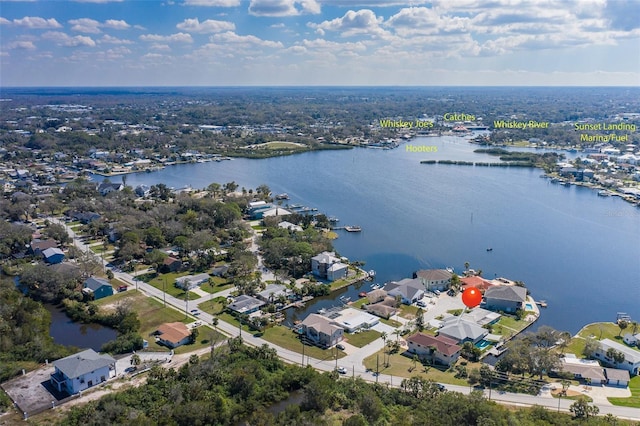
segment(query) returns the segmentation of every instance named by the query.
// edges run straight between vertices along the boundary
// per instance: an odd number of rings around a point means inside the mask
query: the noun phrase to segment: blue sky
[[[0,86],[128,86],[323,85],[640,85],[640,0],[440,0],[403,2],[392,0],[200,0],[142,1],[92,0],[52,1],[0,1]]]

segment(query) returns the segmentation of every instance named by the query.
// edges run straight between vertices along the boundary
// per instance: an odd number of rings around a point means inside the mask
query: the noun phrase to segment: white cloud
[[[32,41],[17,41],[9,43],[8,48],[11,49],[33,50],[37,49],[36,48],[36,47]]]
[[[294,16],[305,14],[319,14],[321,11],[320,4],[315,0],[251,0],[249,7],[249,13],[255,16],[277,17]]]
[[[100,43],[117,44],[123,45],[126,44],[132,44],[133,42],[129,40],[123,39],[119,39],[119,38],[108,35],[104,35],[99,41]]]
[[[72,37],[64,33],[60,32],[49,31],[42,35],[42,39],[50,40],[54,42],[60,46],[73,47],[82,46],[95,47],[96,45],[94,40],[87,36],[76,36]]]
[[[150,46],[151,49],[159,51],[171,51],[170,45],[164,44],[155,43]]]
[[[181,32],[166,36],[162,35],[152,34],[141,35],[140,38],[142,41],[155,42],[171,42],[190,43],[194,42],[190,34],[184,33]]]
[[[284,28],[286,27],[284,23],[280,23],[276,24],[270,25],[270,28]]]
[[[223,33],[214,35],[210,37],[210,41],[218,43],[224,43],[240,45],[245,46],[250,46],[252,45],[257,46],[274,48],[283,47],[283,44],[280,42],[276,42],[267,40],[263,40],[255,36],[251,35],[242,36],[230,31]]]
[[[89,33],[96,34],[102,31],[98,28],[100,24],[98,21],[92,19],[86,18],[79,19],[69,20],[68,23],[72,25],[71,30],[76,32]]]
[[[72,1],[83,3],[102,3],[117,2],[121,2],[124,0],[74,0]]]
[[[185,0],[183,5],[192,6],[217,7],[234,7],[240,5],[240,0]]]
[[[114,29],[126,29],[130,28],[130,26],[126,21],[122,20],[117,20],[109,19],[104,22],[103,27]]]
[[[62,28],[62,26],[57,20],[53,18],[47,19],[39,17],[31,17],[27,16],[21,19],[14,19],[13,22],[14,25],[20,26],[32,29],[49,29]]]
[[[447,16],[443,15],[432,9],[424,7],[414,7],[412,8],[405,8],[389,18],[385,23],[386,26],[394,28],[397,33],[403,36],[417,34],[432,34],[468,31],[470,19],[466,17]]]
[[[373,11],[368,9],[362,9],[358,11],[349,10],[343,17],[333,19],[329,21],[325,21],[319,24],[310,23],[309,26],[316,29],[316,32],[322,35],[327,31],[332,31],[339,32],[344,36],[350,36],[358,34],[377,36],[389,35],[386,31],[380,27],[384,20],[382,17],[377,17]]]
[[[0,25],[10,25],[11,23],[11,21],[5,18],[1,17],[0,18]]]
[[[198,17],[193,19],[186,19],[182,22],[176,25],[177,28],[181,30],[193,33],[215,33],[225,31],[231,31],[235,30],[235,24],[231,22],[214,20],[209,19],[199,23]]]
[[[323,39],[318,39],[310,40],[304,39],[301,44],[306,48],[310,50],[322,51],[335,53],[347,51],[354,52],[363,52],[367,50],[366,45],[362,42],[345,42],[343,43],[330,41]]]

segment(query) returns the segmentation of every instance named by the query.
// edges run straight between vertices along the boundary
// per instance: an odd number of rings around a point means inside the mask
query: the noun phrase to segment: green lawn
[[[618,341],[619,343],[624,344],[621,340],[620,333],[620,328],[614,323],[605,322],[603,323],[596,323],[588,325],[579,331],[578,335],[572,338],[571,342],[566,351],[566,352],[575,354],[581,356],[585,346],[586,338],[591,337],[600,340],[607,338],[614,341]],[[634,331],[629,327],[624,330],[622,334]]]
[[[509,336],[513,334],[517,334],[529,325],[529,323],[523,320],[518,320],[514,318],[507,316],[503,315],[496,324],[494,324],[492,329],[492,333],[497,334],[504,336]]]
[[[226,305],[216,298],[217,299],[210,300],[199,304],[198,307],[199,309],[212,315],[220,315],[223,311]]]
[[[367,330],[365,331],[361,331],[357,333],[349,334],[345,334],[345,341],[354,346],[361,348],[372,342],[380,337],[381,333],[377,331],[373,330]]]
[[[623,406],[629,407],[640,408],[640,376],[634,376],[631,380],[629,386],[630,391],[631,389],[632,396],[627,398],[616,398],[612,397],[607,399],[614,405]]]
[[[276,345],[290,350],[299,354],[303,354],[303,346],[301,342],[293,331],[286,327],[276,325],[265,330],[260,337],[265,340]],[[304,345],[304,354],[316,359],[323,360],[330,360],[334,359],[336,349],[323,349],[313,346]],[[222,313],[217,317],[222,321],[229,323],[239,328],[239,322],[233,316],[228,313]],[[249,330],[248,325],[242,325],[243,338],[250,341],[253,335],[258,333],[254,330]],[[342,351],[337,349],[338,358],[339,359],[347,355]]]
[[[204,283],[199,287],[204,291],[210,293],[216,293],[227,289],[233,287],[233,283],[232,282],[220,277],[213,277],[209,280],[213,281],[214,285],[213,286],[209,283]]]
[[[398,321],[391,319],[380,318],[380,322],[395,328],[399,327],[403,324]]]
[[[301,354],[303,350],[303,345],[294,332],[288,328],[283,326],[273,326],[265,330],[262,336],[262,338],[276,345]],[[328,349],[323,349],[313,346],[304,346],[304,354],[316,359],[323,360],[334,360],[336,352],[339,360],[340,359],[347,355],[342,351],[334,348]]]
[[[613,323],[606,323],[597,323],[589,325],[583,328],[578,334],[584,338],[591,337],[600,340],[607,338],[614,341],[622,339],[619,335],[621,331],[617,324]],[[623,334],[632,331],[629,326],[621,333]]]
[[[398,376],[398,385],[403,378],[408,378],[414,376],[418,376],[438,382],[467,386],[469,386],[465,379],[458,379],[454,377],[455,372],[442,371],[437,368],[431,366],[425,374],[423,364],[417,363],[416,368],[411,371],[413,364],[412,359],[399,353],[390,355],[389,360],[389,367],[384,367],[384,355],[382,350],[364,359],[364,366],[376,371],[376,357],[378,357],[380,373],[389,375]]]
[[[416,306],[401,304],[399,310],[399,315],[407,319],[412,319],[416,318],[417,314],[417,312],[420,308]]]
[[[163,307],[163,303],[155,299],[147,297],[135,290],[129,290],[98,301],[98,305],[103,306],[122,301],[130,301],[132,306],[137,313],[141,324],[139,330],[140,334],[149,344],[149,349],[154,350],[170,350],[167,348],[157,344],[151,334],[162,324],[168,322],[182,322],[186,324],[196,321],[192,316],[186,317],[184,313],[170,307]],[[211,341],[216,339],[216,334],[214,330],[209,327],[203,326],[198,328],[199,334],[196,343],[182,346],[174,350],[177,354],[189,352],[198,349],[209,346]],[[221,334],[218,339],[222,338]]]
[[[368,299],[365,297],[366,298],[361,298],[355,301],[351,304],[351,307],[357,309],[361,309],[363,305],[367,304],[368,303]]]
[[[156,288],[164,291],[168,294],[177,298],[184,300],[186,292],[174,285],[176,278],[190,274],[187,272],[182,272],[180,273],[176,273],[158,274],[156,277],[154,273],[139,275],[139,279],[146,282]],[[200,298],[200,295],[193,292],[189,292],[189,299],[192,300]]]

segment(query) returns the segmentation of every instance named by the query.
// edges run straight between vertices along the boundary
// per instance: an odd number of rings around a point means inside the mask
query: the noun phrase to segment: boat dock
[[[540,301],[536,301],[536,304],[540,306],[541,307],[546,308],[548,305],[546,301],[544,300],[538,300]]]

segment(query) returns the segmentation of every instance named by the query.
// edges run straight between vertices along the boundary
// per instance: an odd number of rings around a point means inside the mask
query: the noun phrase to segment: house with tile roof
[[[154,334],[156,335],[159,343],[173,349],[182,345],[189,343],[191,339],[191,332],[185,324],[180,322],[173,322],[171,323],[165,323],[160,325]]]
[[[438,334],[452,339],[459,344],[463,344],[468,341],[474,343],[474,344],[478,342],[488,335],[488,330],[482,327],[476,323],[463,318],[460,318],[456,316],[452,316],[442,321],[442,327],[438,330]]]
[[[462,347],[458,345],[456,341],[443,335],[433,336],[421,333],[416,333],[406,339],[408,346],[408,352],[417,355],[424,360],[428,360],[433,364],[437,364],[449,366],[456,362],[461,352]]]
[[[66,392],[72,395],[115,377],[116,373],[116,360],[109,355],[96,353],[93,349],[88,349],[79,353],[58,360],[54,362],[55,372],[50,375],[50,383],[60,392]]]
[[[425,288],[421,280],[417,278],[413,279],[406,278],[396,282],[389,283],[385,286],[385,290],[389,296],[396,297],[400,296],[402,304],[410,305],[423,298],[425,292]]]

